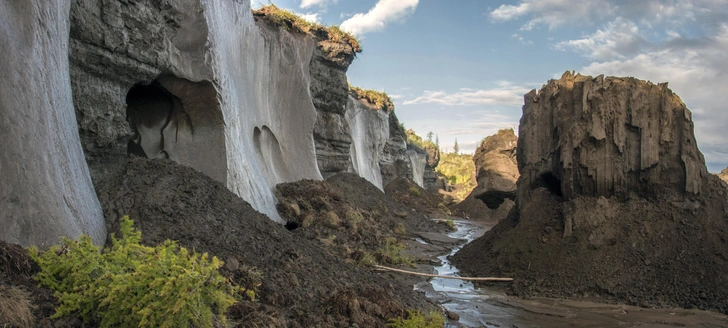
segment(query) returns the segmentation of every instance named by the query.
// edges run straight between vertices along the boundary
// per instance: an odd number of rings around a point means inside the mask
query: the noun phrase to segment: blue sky
[[[451,150],[456,137],[462,152],[473,152],[480,140],[502,128],[517,127],[524,94],[569,70],[591,75],[631,76],[655,82],[667,82],[693,112],[697,140],[711,172],[717,172],[728,166],[728,29],[728,0],[518,0],[506,1],[484,0],[281,0],[272,2],[325,25],[337,25],[359,36],[364,50],[349,68],[348,77],[352,85],[385,91],[393,97],[399,120],[422,136],[431,131],[438,135],[442,149]],[[253,6],[257,7],[269,1],[253,0]]]

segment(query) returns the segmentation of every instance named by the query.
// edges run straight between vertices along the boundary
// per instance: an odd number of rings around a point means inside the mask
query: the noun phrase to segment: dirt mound
[[[249,267],[255,267],[262,272],[262,284],[259,291],[259,303],[239,303],[230,310],[230,316],[244,326],[257,325],[295,327],[323,326],[336,327],[356,324],[361,327],[382,327],[388,318],[404,314],[406,308],[432,308],[423,297],[413,292],[411,287],[388,281],[379,275],[333,256],[327,256],[327,251],[319,243],[298,237],[258,212],[219,183],[198,172],[170,161],[132,159],[127,164],[122,174],[98,191],[111,233],[118,230],[119,217],[129,214],[143,234],[143,243],[156,244],[168,239],[178,240],[180,245],[217,256],[226,262],[223,273],[237,281],[244,280]]]
[[[400,177],[385,186],[385,193],[396,202],[406,207],[422,213],[428,213],[433,216],[439,217],[447,214],[448,210],[445,205],[447,202],[444,198],[445,196],[440,194],[437,190],[425,190],[410,180],[404,177]]]
[[[712,310],[728,313],[728,268],[728,222],[722,214],[724,210],[719,202],[695,203],[655,203],[639,198],[621,204],[607,198],[579,198],[570,205],[561,204],[561,198],[552,194],[545,188],[538,188],[531,196],[550,207],[525,205],[520,218],[515,210],[483,237],[466,246],[453,257],[453,262],[465,273],[481,275],[510,276],[516,279],[510,291],[520,296],[575,297],[594,297],[646,307],[661,307],[674,306]],[[595,229],[575,229],[570,237],[564,237],[564,216],[580,216],[594,221]],[[701,217],[705,220],[692,220],[691,217]],[[711,183],[719,188],[717,179]]]
[[[481,200],[476,198],[471,194],[466,199],[459,203],[450,206],[452,215],[474,220],[486,221],[495,223],[505,218],[509,213],[511,209],[515,206],[515,202],[507,198],[503,199],[503,202],[495,209],[491,209]]]
[[[339,255],[357,262],[373,257],[379,262],[385,264],[398,264],[397,260],[390,257],[386,252],[387,242],[392,243],[391,238],[400,239],[412,232],[423,232],[442,231],[443,227],[432,222],[428,217],[395,202],[368,181],[358,176],[348,173],[340,173],[322,181],[303,180],[297,182],[278,184],[277,189],[279,201],[278,208],[282,217],[288,221],[286,226],[296,235],[319,242],[333,255]]]

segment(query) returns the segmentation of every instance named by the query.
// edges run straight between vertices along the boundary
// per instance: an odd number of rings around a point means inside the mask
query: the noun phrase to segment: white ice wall
[[[352,166],[355,173],[369,181],[383,191],[382,176],[380,166],[380,157],[389,136],[389,113],[385,111],[370,107],[366,104],[350,95],[347,103],[346,120],[349,125],[352,134],[351,155]]]
[[[304,179],[321,179],[316,160],[313,136],[313,131],[316,115],[309,89],[310,82],[309,67],[315,44],[310,37],[288,33],[280,33],[277,29],[259,28],[254,22],[249,1],[203,1],[205,15],[209,28],[208,44],[210,51],[207,58],[212,66],[213,80],[218,89],[225,125],[226,148],[228,161],[228,187],[250,203],[258,210],[281,222],[275,207],[276,200],[272,191],[276,184]]]
[[[94,191],[81,147],[72,100],[68,58],[69,20],[70,0],[48,1],[0,1],[0,69],[3,77],[0,82],[0,239],[8,242],[45,247],[60,242],[60,236],[73,238],[83,233],[91,235],[95,243],[104,243],[106,236],[106,228],[101,208]]]
[[[425,166],[427,162],[427,155],[424,153],[420,153],[410,149],[406,152],[412,164],[413,181],[421,187],[423,187],[424,183],[424,176]]]

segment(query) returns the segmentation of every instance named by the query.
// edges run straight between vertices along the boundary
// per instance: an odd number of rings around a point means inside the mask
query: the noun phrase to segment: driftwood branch
[[[375,269],[389,271],[420,276],[431,277],[436,278],[455,279],[467,281],[502,281],[504,282],[513,281],[513,278],[507,278],[485,277],[468,277],[450,276],[446,276],[431,274],[422,273],[404,270],[387,267],[379,265],[374,265]]]

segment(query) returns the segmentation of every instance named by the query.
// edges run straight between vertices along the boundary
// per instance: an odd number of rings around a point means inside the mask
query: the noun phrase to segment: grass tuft
[[[439,328],[444,326],[445,320],[443,316],[439,313],[434,311],[427,315],[425,315],[418,311],[408,310],[407,320],[401,317],[394,319],[389,319],[387,326],[395,328]]]
[[[299,33],[310,35],[319,40],[327,40],[336,43],[346,44],[351,46],[353,53],[359,53],[363,51],[357,38],[351,34],[341,30],[338,26],[331,26],[327,27],[313,22],[308,21],[292,12],[278,7],[272,4],[261,7],[259,10],[254,10],[253,13],[256,17],[262,18],[273,26],[281,27],[289,31]]]
[[[9,327],[30,328],[35,326],[35,318],[32,312],[35,307],[31,302],[30,293],[25,290],[18,287],[10,286],[0,286],[0,326],[5,327]]]
[[[365,100],[379,109],[384,111],[389,112],[394,110],[394,105],[391,99],[386,92],[380,91],[363,89],[358,87],[349,85],[350,93],[360,100]]]

